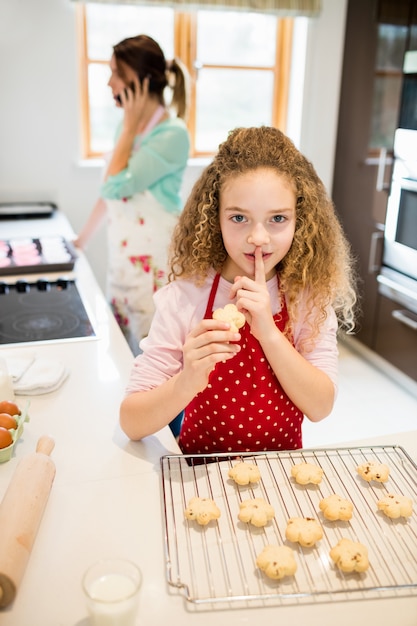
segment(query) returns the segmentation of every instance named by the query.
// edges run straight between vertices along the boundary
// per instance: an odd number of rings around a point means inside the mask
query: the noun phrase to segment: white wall
[[[69,0],[0,0],[0,202],[18,200],[52,200],[66,214],[76,231],[80,229],[95,200],[99,185],[100,169],[96,167],[84,167],[80,162],[80,120],[74,3]],[[323,0],[323,10],[320,18],[309,21],[307,42],[305,72],[300,66],[292,91],[294,100],[292,104],[291,135],[299,147],[313,163],[329,190],[331,186],[335,148],[346,6],[347,0]],[[90,245],[87,254],[101,286],[105,287],[106,259],[104,231],[101,231]],[[188,192],[199,172],[199,167],[189,167],[184,184],[184,196]]]
[[[339,99],[344,46],[344,35],[348,0],[322,0],[323,10],[319,20],[309,20],[309,25],[306,50],[306,59],[304,87],[304,95],[302,99],[302,115],[299,148],[312,162],[327,188],[331,193],[337,132]]]

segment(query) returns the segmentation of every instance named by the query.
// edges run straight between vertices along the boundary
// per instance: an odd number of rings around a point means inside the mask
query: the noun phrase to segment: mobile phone
[[[129,87],[124,89],[125,96],[127,96],[127,92],[129,88],[134,94],[135,90],[135,85],[132,81],[128,86]],[[116,99],[119,104],[122,104],[122,101],[120,95],[116,95],[115,99]]]

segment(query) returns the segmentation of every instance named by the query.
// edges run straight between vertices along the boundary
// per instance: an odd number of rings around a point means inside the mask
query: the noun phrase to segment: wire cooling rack
[[[169,455],[161,458],[162,482],[162,499],[164,519],[167,582],[178,589],[195,608],[211,603],[211,608],[224,608],[224,602],[233,607],[283,605],[413,595],[417,594],[417,466],[400,446],[370,447],[222,455]],[[287,544],[294,550],[297,566],[296,575],[276,581],[267,578],[255,565],[257,556],[266,544]],[[370,568],[362,574],[344,574],[336,569],[329,555],[330,549],[343,537],[362,542],[368,547]],[[305,548],[285,540],[285,530],[289,517],[314,517],[322,524],[324,535],[314,548]],[[243,499],[262,497],[274,507],[276,517],[263,529],[238,521],[239,504]],[[221,511],[221,517],[204,526],[185,519],[184,512],[188,502],[194,496],[213,498]],[[319,501],[333,492],[353,502],[354,512],[351,521],[326,521],[319,509]],[[415,508],[411,517],[392,520],[377,509],[377,501],[389,492],[404,495],[412,499]],[[238,486],[228,476],[228,471],[239,459],[257,465],[261,474],[261,482],[245,487]],[[291,476],[291,466],[303,462],[317,464],[325,471],[320,485],[299,486]],[[391,469],[387,483],[366,482],[357,474],[356,466],[370,460],[386,464]]]

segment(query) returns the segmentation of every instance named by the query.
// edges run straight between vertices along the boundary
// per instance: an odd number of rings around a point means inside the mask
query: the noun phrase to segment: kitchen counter
[[[56,466],[56,476],[24,578],[13,605],[0,612],[0,625],[5,626],[87,626],[88,622],[81,589],[83,571],[94,561],[107,556],[127,557],[139,564],[143,573],[139,626],[181,625],[208,626],[216,619],[219,623],[239,626],[261,620],[269,624],[276,620],[291,625],[308,624],[312,626],[334,623],[340,626],[373,622],[379,625],[417,626],[417,597],[341,602],[312,605],[219,610],[202,610],[188,605],[178,591],[167,586],[165,575],[165,558],[160,483],[160,457],[165,454],[175,454],[180,451],[168,427],[140,442],[130,442],[118,427],[118,410],[133,359],[129,349],[105,302],[84,256],[80,255],[75,268],[80,291],[97,330],[97,339],[30,346],[40,356],[64,361],[70,372],[62,387],[52,393],[30,398],[30,419],[10,461],[0,465],[0,496],[4,493],[16,466],[23,457],[34,451],[39,437],[47,433],[56,441],[52,456]],[[361,442],[349,442],[345,445],[390,444],[402,445],[413,459],[417,460],[417,431]],[[43,225],[38,220],[34,225],[26,222],[19,226],[21,235],[30,231]],[[2,353],[22,354],[28,347],[15,346],[2,349]],[[23,407],[29,398],[21,396],[16,400]],[[50,230],[54,226],[47,220],[42,220]]]

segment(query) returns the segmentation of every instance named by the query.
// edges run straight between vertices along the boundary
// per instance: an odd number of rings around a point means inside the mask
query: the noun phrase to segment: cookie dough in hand
[[[231,331],[237,333],[239,329],[243,327],[245,323],[245,318],[244,314],[240,312],[234,304],[230,303],[223,308],[219,308],[214,311],[212,316],[214,320],[223,321],[229,323]]]

